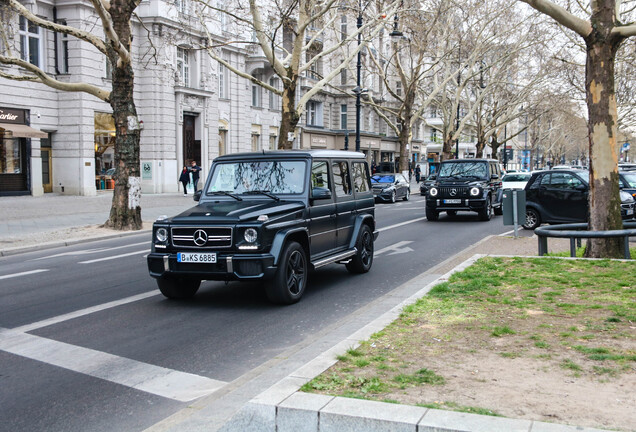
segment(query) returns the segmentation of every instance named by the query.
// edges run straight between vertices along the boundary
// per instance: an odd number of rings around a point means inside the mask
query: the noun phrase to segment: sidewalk
[[[375,319],[369,319],[369,324],[343,338],[336,330],[327,338],[331,341],[330,348],[252,400],[221,428],[225,431],[303,431],[377,431],[381,430],[442,431],[519,431],[546,432],[593,431],[594,429],[484,416],[447,411],[302,393],[297,391],[302,384],[320,373],[336,361],[336,356],[348,349],[355,343],[382,329],[397,316],[404,305],[413,298],[419,298],[433,285],[429,282],[441,275],[442,279],[466,265],[477,255],[507,255],[528,256],[537,255],[537,237],[491,236],[460,252],[409,282],[410,287],[399,287],[391,295],[396,303],[381,310],[368,311]],[[93,239],[127,235],[140,232],[117,232],[99,227],[108,217],[113,192],[105,192],[92,197],[65,196],[48,194],[42,197],[0,197],[0,255],[8,255],[30,250],[88,241]],[[191,195],[184,197],[180,194],[148,194],[142,196],[142,215],[145,231],[150,229],[152,221],[161,215],[174,215],[194,205]],[[192,418],[182,423],[173,424],[175,430],[196,430],[205,424],[205,418]],[[569,245],[567,239],[550,239],[550,252],[568,250]],[[205,398],[195,403],[204,405],[210,402]],[[204,414],[206,409],[203,405],[199,414]],[[411,287],[417,283],[417,290]],[[423,281],[426,287],[421,289]]]

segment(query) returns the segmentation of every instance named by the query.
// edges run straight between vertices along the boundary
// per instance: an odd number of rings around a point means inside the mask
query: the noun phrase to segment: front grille
[[[469,198],[469,193],[470,187],[459,186],[461,187],[449,186],[451,187],[438,187],[439,194],[438,192],[438,197],[449,198]],[[454,189],[455,193],[451,193]]]
[[[194,248],[227,248],[232,246],[232,227],[174,227],[171,229],[172,237],[172,244],[177,247]]]

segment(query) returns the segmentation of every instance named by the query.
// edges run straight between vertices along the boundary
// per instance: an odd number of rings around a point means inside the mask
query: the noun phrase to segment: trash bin
[[[523,225],[525,222],[526,214],[525,210],[526,206],[526,194],[525,190],[519,189],[504,189],[503,194],[503,225]],[[516,201],[516,212],[517,219],[515,224],[514,213],[515,203]]]
[[[102,190],[105,189],[105,183],[104,179],[101,179],[100,182],[100,188],[98,189]]]

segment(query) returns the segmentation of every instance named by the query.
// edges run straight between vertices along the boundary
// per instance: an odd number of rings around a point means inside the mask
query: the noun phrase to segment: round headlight
[[[155,235],[157,241],[162,242],[166,242],[168,238],[168,233],[167,229],[162,227],[157,229]]]
[[[429,192],[430,196],[434,197],[438,195],[438,189],[434,187],[433,187],[429,189]]]
[[[473,196],[478,196],[480,193],[480,189],[478,187],[474,187],[470,189],[470,195]]]
[[[249,243],[253,243],[256,242],[258,234],[256,229],[252,228],[247,228],[244,233],[244,237],[245,241]]]

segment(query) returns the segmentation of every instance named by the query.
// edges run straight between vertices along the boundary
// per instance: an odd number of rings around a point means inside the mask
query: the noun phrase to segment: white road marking
[[[380,232],[395,228],[413,223],[419,221],[424,220],[427,218],[425,217],[421,217],[419,218],[418,218],[407,221],[393,225],[379,229],[376,231]]]
[[[402,241],[386,247],[378,250],[374,251],[374,257],[383,253],[391,251],[390,255],[400,254],[405,253],[411,252],[414,250],[409,247],[403,247],[413,242],[414,241]]]
[[[43,272],[49,271],[49,269],[38,269],[34,270],[28,271],[23,272],[5,275],[0,276],[0,280],[29,275],[31,274],[35,274]]]
[[[107,248],[106,247],[82,250],[70,252],[65,252],[61,253],[33,259],[29,261],[35,261],[52,258],[64,256],[70,256],[90,254],[98,253],[102,252],[106,252],[119,249],[131,247],[142,245],[149,245],[149,241],[142,242]]]
[[[31,359],[126,386],[138,390],[179,401],[186,402],[208,395],[220,389],[227,383],[209,378],[165,368],[110,354],[8,329],[0,329],[0,350]]]
[[[84,261],[79,262],[79,264],[88,264],[98,262],[111,260],[120,258],[128,256],[137,255],[143,253],[147,253],[149,252],[146,248],[145,250],[127,253],[125,254],[120,254],[113,256],[96,259]]]
[[[111,308],[123,305],[145,299],[159,294],[158,291],[151,291],[125,298],[90,307],[80,310],[61,315],[37,322],[12,329],[14,331],[23,332],[27,332],[42,328],[72,319],[98,312]]]

